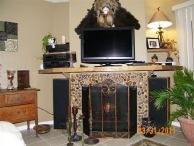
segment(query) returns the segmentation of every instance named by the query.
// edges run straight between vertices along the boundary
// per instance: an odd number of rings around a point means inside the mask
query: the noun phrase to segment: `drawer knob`
[[[24,96],[20,96],[19,98],[18,96],[16,100],[21,101],[21,100],[25,100],[27,98]]]
[[[24,115],[26,112],[26,110],[21,111],[23,112],[17,111],[17,114]]]

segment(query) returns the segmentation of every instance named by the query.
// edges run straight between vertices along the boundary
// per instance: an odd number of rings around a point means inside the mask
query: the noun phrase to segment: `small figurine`
[[[151,58],[151,60],[153,63],[158,62],[158,57],[155,53]]]

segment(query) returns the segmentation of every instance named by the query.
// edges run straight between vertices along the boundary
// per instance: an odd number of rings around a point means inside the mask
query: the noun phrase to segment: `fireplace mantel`
[[[100,67],[85,67],[63,68],[55,68],[39,70],[38,73],[41,74],[63,74],[66,78],[70,79],[70,96],[69,94],[70,101],[70,105],[74,105],[79,107],[80,110],[82,110],[82,87],[86,87],[90,85],[100,84],[107,79],[111,79],[112,80],[116,83],[121,84],[125,86],[136,86],[137,88],[137,129],[141,124],[141,118],[150,116],[149,115],[149,100],[148,77],[150,72],[155,71],[171,71],[182,70],[183,66],[160,65],[159,65],[149,65],[145,66],[122,66]],[[65,74],[69,74],[68,76]]]
[[[49,74],[66,73],[76,73],[93,72],[115,72],[132,71],[174,71],[180,69],[182,70],[183,68],[182,66],[178,66],[164,65],[149,65],[145,66],[120,66],[102,67],[84,67],[66,68],[55,68],[40,70],[37,72],[40,74]]]

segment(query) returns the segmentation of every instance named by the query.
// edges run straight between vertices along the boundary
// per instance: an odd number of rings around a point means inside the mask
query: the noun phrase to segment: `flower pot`
[[[188,142],[191,146],[194,146],[194,120],[190,120],[185,118],[186,117],[179,117],[178,119],[180,123],[182,131]]]

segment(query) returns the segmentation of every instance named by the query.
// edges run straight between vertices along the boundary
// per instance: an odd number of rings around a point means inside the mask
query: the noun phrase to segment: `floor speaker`
[[[154,97],[150,96],[149,97],[149,117],[154,119],[156,127],[158,130],[162,128],[162,127],[166,127],[166,123],[169,119],[170,115],[170,105],[167,101],[166,104],[160,109],[156,109],[154,105],[155,99]],[[165,88],[170,87],[170,77],[152,77],[148,79],[149,81],[149,92],[152,91],[159,91]]]
[[[53,79],[53,100],[54,118],[54,129],[66,129],[66,125],[68,113],[69,99],[70,87],[70,83],[69,79]]]

